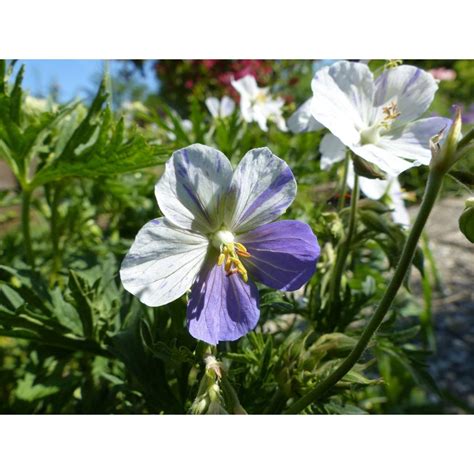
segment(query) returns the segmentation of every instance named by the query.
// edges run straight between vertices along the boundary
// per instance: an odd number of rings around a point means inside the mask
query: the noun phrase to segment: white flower
[[[233,114],[235,107],[235,103],[229,96],[224,96],[220,101],[215,97],[211,97],[207,98],[205,102],[208,109],[213,118],[225,118]]]
[[[392,176],[385,180],[379,179],[371,179],[359,176],[359,182],[360,188],[366,197],[373,200],[379,200],[385,196],[392,208],[392,218],[394,222],[404,226],[409,226],[410,222],[408,213],[403,200],[401,187],[397,178]],[[327,170],[334,164],[343,161],[347,153],[347,149],[339,139],[330,133],[327,133],[323,138],[320,144],[321,162],[321,168]],[[352,159],[349,164],[347,179],[347,184],[352,189],[354,185],[355,176]]]
[[[259,88],[256,81],[253,76],[248,75],[238,80],[232,80],[232,86],[240,93],[240,107],[243,118],[247,122],[257,122],[260,127],[263,131],[268,131],[267,120],[274,122],[281,131],[287,131],[286,124],[282,114],[282,109],[285,101],[281,98],[274,99],[269,92],[269,88]]]
[[[311,113],[311,103],[312,99],[310,98],[293,113],[287,122],[288,128],[291,132],[295,133],[299,133],[322,130],[324,126],[315,120]]]
[[[413,66],[405,65],[385,70],[376,80],[366,64],[341,61],[317,71],[312,82],[313,97],[310,106],[313,118],[327,128],[358,156],[374,164],[391,176],[396,176],[409,168],[423,164],[428,165],[431,158],[429,143],[431,138],[450,125],[450,120],[438,117],[418,119],[430,106],[437,88],[437,84],[431,75]]]

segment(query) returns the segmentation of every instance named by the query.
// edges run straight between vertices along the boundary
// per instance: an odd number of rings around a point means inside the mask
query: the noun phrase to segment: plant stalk
[[[426,189],[419,212],[404,246],[399,262],[391,281],[380,303],[363,332],[358,342],[351,352],[336,370],[314,388],[290,406],[285,413],[290,414],[298,413],[316,401],[338,382],[351,370],[365,350],[370,340],[382,322],[406,276],[416,250],[419,239],[435,202],[443,181],[444,173],[431,169]]]
[[[24,189],[22,193],[21,221],[22,225],[22,230],[25,248],[26,252],[26,256],[28,264],[34,269],[35,268],[34,255],[32,249],[31,241],[30,224],[30,214],[31,194],[31,190]]]
[[[337,254],[336,261],[329,288],[329,315],[331,315],[331,309],[340,297],[341,280],[347,258],[349,254],[351,243],[356,226],[357,212],[357,208],[359,196],[359,178],[357,174],[355,174],[354,184],[351,197],[351,204],[348,228],[346,235]]]
[[[348,152],[347,151],[346,156],[344,161],[344,165],[342,181],[340,187],[340,192],[338,204],[338,211],[341,211],[344,207],[345,197],[347,185],[347,180],[350,158],[350,153]]]

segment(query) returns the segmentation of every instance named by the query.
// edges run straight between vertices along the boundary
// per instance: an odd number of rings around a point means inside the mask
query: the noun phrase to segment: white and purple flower
[[[312,82],[313,97],[309,106],[312,117],[326,128],[357,155],[374,164],[391,176],[396,176],[409,168],[423,164],[428,165],[431,159],[430,142],[431,138],[450,126],[451,120],[442,117],[419,118],[430,106],[438,87],[433,77],[426,72],[413,66],[405,65],[387,69],[376,80],[367,65],[348,61],[340,61],[316,72]]]
[[[284,100],[280,97],[274,98],[271,95],[268,87],[264,88],[258,87],[256,80],[253,76],[247,75],[238,80],[233,80],[231,83],[240,95],[240,108],[242,116],[247,123],[256,122],[263,131],[268,131],[267,121],[274,122],[281,131],[287,131],[286,124],[283,115]]]
[[[320,249],[315,235],[307,224],[290,220],[275,221],[291,204],[296,194],[296,181],[288,165],[265,147],[248,151],[234,171],[228,159],[220,151],[204,145],[195,144],[175,152],[167,163],[165,171],[155,188],[155,195],[164,217],[152,220],[141,229],[122,264],[120,275],[125,288],[148,306],[162,306],[180,297],[192,286],[187,311],[187,322],[190,333],[196,338],[211,344],[238,339],[253,329],[259,320],[258,291],[252,280],[259,281],[272,288],[290,291],[298,289],[306,283],[314,272]]]
[[[380,200],[383,196],[387,199],[392,208],[392,218],[394,222],[405,227],[410,226],[410,221],[408,212],[404,203],[402,189],[396,176],[389,176],[386,180],[378,179],[370,179],[360,176],[359,179],[360,188],[366,197],[373,200]],[[328,170],[335,164],[343,161],[346,157],[347,149],[345,145],[336,137],[332,133],[327,132],[321,141],[319,149],[321,156],[320,167],[324,170]],[[295,111],[288,121],[288,127],[294,133],[300,133],[320,130],[324,127],[316,121],[310,112],[311,99],[309,99]],[[349,164],[347,179],[348,186],[352,189],[354,184],[354,169],[352,159]]]

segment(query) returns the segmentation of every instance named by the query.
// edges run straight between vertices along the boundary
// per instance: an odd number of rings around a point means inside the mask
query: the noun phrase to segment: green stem
[[[341,211],[344,207],[345,198],[347,182],[348,170],[349,169],[350,153],[348,152],[347,151],[346,156],[344,162],[344,166],[343,173],[342,182],[340,186],[340,192],[338,204],[338,211]]]
[[[58,228],[59,214],[58,210],[62,188],[61,184],[58,184],[53,191],[53,197],[51,205],[51,216],[50,227],[51,231],[52,251],[52,260],[51,283],[54,283],[61,263],[59,244],[59,237]]]
[[[329,293],[329,314],[331,315],[331,310],[336,302],[339,300],[342,275],[345,265],[345,263],[349,254],[351,243],[356,226],[357,208],[359,196],[359,179],[357,174],[355,174],[353,190],[352,189],[350,214],[348,228],[346,235],[338,252],[334,269],[330,282]]]
[[[21,215],[22,229],[27,260],[28,264],[34,269],[35,265],[34,259],[34,255],[32,250],[30,228],[30,214],[31,192],[30,190],[24,189],[22,195],[22,202]]]
[[[351,370],[365,350],[371,338],[380,325],[405,278],[413,258],[421,234],[440,190],[444,174],[431,169],[422,203],[415,222],[406,241],[396,269],[391,281],[378,307],[363,332],[358,342],[351,352],[336,370],[314,388],[290,406],[285,413],[291,414],[298,413],[316,401],[338,382]]]

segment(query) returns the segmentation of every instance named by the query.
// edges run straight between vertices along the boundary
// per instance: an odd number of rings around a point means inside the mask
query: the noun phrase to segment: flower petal
[[[371,179],[359,176],[359,182],[360,188],[364,195],[370,199],[374,200],[378,200],[386,193],[388,188],[389,188],[390,182],[389,180],[375,179]],[[347,179],[347,184],[352,190],[354,186],[355,174],[352,160],[349,165]]]
[[[336,163],[344,160],[347,152],[346,146],[335,136],[331,133],[327,133],[321,141],[319,149],[321,156],[321,160],[320,165],[321,169],[326,170],[330,169],[332,165]]]
[[[288,129],[294,133],[300,133],[320,130],[325,127],[323,125],[316,121],[312,115],[310,108],[312,99],[310,98],[295,111],[290,117],[287,122]]]
[[[210,259],[208,264],[204,266],[192,289],[187,310],[187,318],[189,331],[193,337],[214,345],[221,341],[233,341],[243,336],[255,328],[259,318],[258,297],[258,290],[252,282],[245,283],[239,274],[226,275],[223,265],[216,265],[216,260]]]
[[[232,166],[224,154],[213,148],[198,144],[194,144],[175,152],[166,164],[165,172],[155,187],[155,194],[160,208],[165,217],[174,224],[185,229],[207,233],[215,231],[220,226],[222,219],[224,196],[232,179]]]
[[[254,97],[258,93],[259,89],[255,76],[247,75],[237,80],[231,80],[231,84],[239,93],[242,96]],[[265,88],[261,90],[266,90]]]
[[[421,163],[407,161],[386,150],[379,145],[367,144],[369,145],[357,146],[351,146],[352,151],[359,156],[367,161],[376,165],[390,176],[397,176],[404,171],[412,167],[420,165]]]
[[[402,190],[399,183],[398,179],[394,178],[390,183],[390,187],[388,193],[391,201],[392,211],[392,217],[394,222],[403,226],[407,228],[410,224],[410,218],[406,207],[403,198]]]
[[[267,148],[257,148],[248,152],[241,161],[235,171],[227,198],[226,225],[234,232],[244,232],[274,220],[284,212],[296,197],[296,182],[292,172],[286,163],[275,155]]]
[[[309,226],[303,222],[290,220],[283,220],[261,226],[245,234],[238,236],[238,240],[246,247],[251,256],[243,259],[243,263],[248,270],[252,278],[263,283],[268,286],[275,289],[291,291],[298,289],[308,281],[315,271],[316,263],[320,253],[320,248],[316,237]]]
[[[316,73],[312,81],[313,98],[311,104],[311,111],[314,118],[326,127],[347,146],[354,145],[360,142],[360,131],[368,126],[374,114],[373,101],[375,87],[372,73],[366,64],[343,61],[339,61],[331,66],[323,68]]]
[[[211,115],[215,118],[219,117],[219,113],[220,105],[219,100],[215,97],[208,97],[205,101],[205,103]]]
[[[430,139],[444,129],[448,130],[452,122],[450,119],[439,117],[433,117],[419,120],[409,124],[405,127],[394,130],[382,136],[377,145],[387,151],[401,158],[416,160],[417,164],[421,164],[429,165],[431,158],[430,143]]]
[[[220,104],[220,116],[223,117],[231,116],[235,109],[235,103],[231,98],[227,96],[223,96],[223,97]]]
[[[396,101],[400,114],[396,122],[405,122],[413,120],[421,116],[428,108],[432,102],[435,94],[438,87],[435,80],[432,75],[418,68],[408,65],[403,65],[392,69],[388,69],[379,76],[375,82],[376,86],[375,98],[374,102],[375,106],[380,107],[392,101]]]
[[[198,234],[172,226],[164,217],[149,222],[139,231],[121,266],[120,275],[124,289],[137,296],[147,306],[159,306],[164,305],[182,296],[191,286],[205,259],[208,246],[208,242],[206,238]]]

